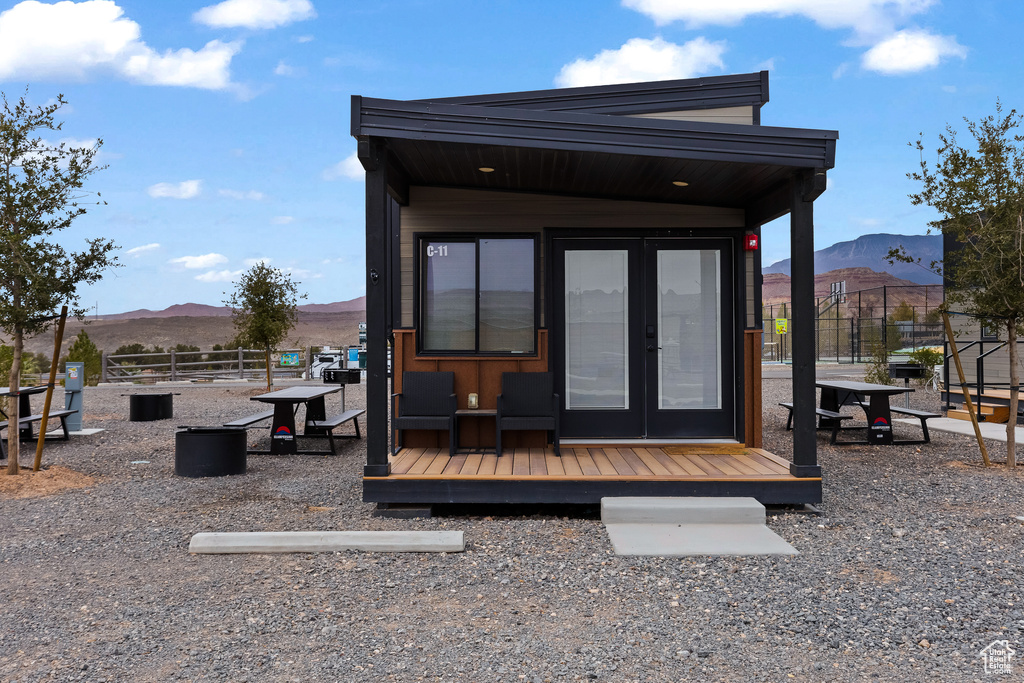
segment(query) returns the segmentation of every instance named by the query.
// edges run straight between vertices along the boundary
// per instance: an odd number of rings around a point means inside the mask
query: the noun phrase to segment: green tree
[[[105,269],[116,264],[113,241],[101,238],[87,239],[83,251],[67,251],[57,234],[87,212],[84,203],[88,195],[83,188],[89,177],[102,168],[94,163],[102,140],[89,147],[50,142],[39,135],[58,132],[63,125],[53,117],[66,102],[61,94],[53,104],[33,107],[26,102],[27,92],[13,105],[1,92],[0,127],[0,255],[0,327],[13,342],[13,358],[8,378],[12,393],[20,385],[24,337],[41,333],[53,323],[62,304],[67,304],[72,314],[83,319],[86,310],[79,306],[78,285],[97,282]],[[8,429],[8,474],[19,474],[19,442],[17,429]],[[18,418],[18,399],[10,396],[8,414],[13,425]],[[96,204],[103,203],[96,192]]]
[[[907,303],[906,300],[901,300],[900,304],[896,307],[890,317],[894,321],[917,321],[917,314],[914,308]]]
[[[267,384],[268,392],[272,387],[272,366],[270,360],[271,351],[285,339],[297,320],[297,303],[299,298],[305,298],[306,294],[298,295],[298,283],[291,280],[290,275],[261,262],[241,275],[235,290],[225,304],[231,307],[236,336],[233,342],[242,347],[263,349],[265,353]]]
[[[1017,416],[1020,378],[1017,339],[1024,331],[1024,136],[1020,133],[1022,118],[1014,109],[1005,114],[1001,102],[997,101],[995,114],[974,122],[964,118],[970,137],[969,148],[959,144],[956,131],[950,126],[941,134],[934,164],[925,159],[923,139],[919,138],[914,146],[921,156],[919,171],[907,175],[919,184],[922,190],[909,196],[913,204],[933,207],[940,215],[939,219],[930,223],[931,227],[953,237],[962,249],[946,253],[942,267],[951,286],[946,292],[947,305],[978,316],[987,324],[1003,326],[1007,333],[1010,367],[1010,416]],[[1011,417],[1007,424],[1007,465],[1012,469],[1016,465],[1015,442],[1016,420]],[[901,248],[890,254],[891,258],[909,262],[919,262]]]
[[[79,362],[84,363],[85,380],[88,385],[95,386],[99,381],[102,371],[102,353],[91,340],[85,330],[81,330],[70,347],[61,365],[67,362]]]

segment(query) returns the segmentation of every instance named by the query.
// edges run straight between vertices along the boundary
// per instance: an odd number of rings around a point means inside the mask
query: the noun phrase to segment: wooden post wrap
[[[942,315],[946,334],[951,346],[953,356],[958,375],[960,387],[965,398],[966,405],[969,413],[985,466],[991,465],[983,439],[981,434],[976,412],[968,390],[966,386],[965,378],[957,348],[947,313],[943,310]]]

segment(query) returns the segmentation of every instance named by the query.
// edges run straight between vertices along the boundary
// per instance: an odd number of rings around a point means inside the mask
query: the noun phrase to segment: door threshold
[[[701,444],[730,444],[735,445],[743,443],[734,439],[720,438],[625,438],[603,437],[594,437],[590,438],[560,438],[560,445],[568,446],[589,445],[634,445],[645,446],[668,445]]]

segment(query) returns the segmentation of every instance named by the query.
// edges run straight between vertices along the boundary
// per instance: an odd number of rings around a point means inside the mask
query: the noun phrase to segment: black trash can
[[[175,444],[175,475],[196,478],[243,474],[246,472],[247,430],[225,427],[185,427],[176,433]]]
[[[132,394],[129,398],[129,421],[152,421],[173,418],[173,410],[172,393],[164,394]]]

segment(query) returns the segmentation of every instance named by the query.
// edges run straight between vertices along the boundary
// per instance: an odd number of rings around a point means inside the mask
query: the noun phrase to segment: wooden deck
[[[462,452],[451,458],[445,448],[406,448],[391,458],[391,474],[387,477],[364,477],[364,501],[390,503],[542,503],[596,503],[604,496],[661,495],[753,496],[763,503],[790,504],[821,502],[821,478],[797,478],[790,474],[788,461],[764,450],[736,444],[646,445],[595,445],[563,447],[559,458],[551,447],[508,449],[500,459],[492,452]]]

